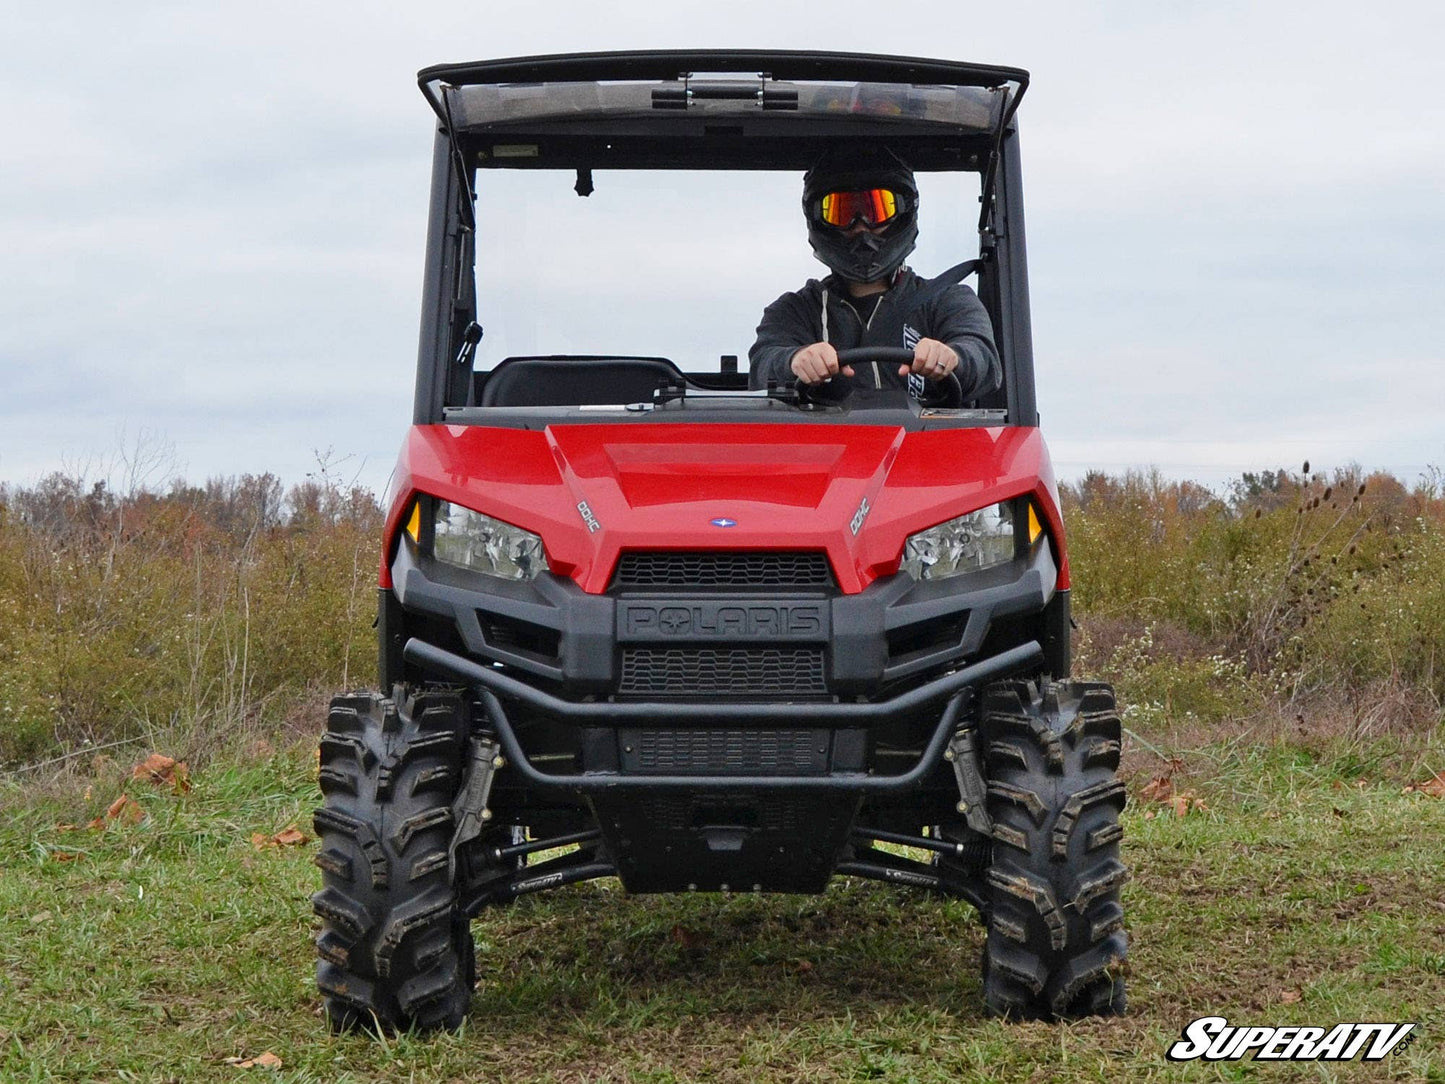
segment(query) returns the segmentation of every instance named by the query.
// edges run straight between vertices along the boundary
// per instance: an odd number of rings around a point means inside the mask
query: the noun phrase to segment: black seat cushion
[[[654,391],[661,387],[683,383],[682,374],[672,362],[660,358],[516,357],[503,360],[488,374],[482,390],[481,405],[518,407],[621,404],[652,401]]]

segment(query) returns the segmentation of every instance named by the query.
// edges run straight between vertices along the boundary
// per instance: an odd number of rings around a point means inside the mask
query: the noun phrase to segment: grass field
[[[1393,742],[1252,740],[1242,731],[1189,750],[1173,784],[1203,800],[1184,817],[1140,794],[1161,763],[1133,741],[1125,761],[1132,802],[1125,814],[1131,1010],[1120,1020],[1010,1024],[982,1016],[977,971],[982,933],[969,907],[868,882],[837,881],[824,896],[629,897],[605,880],[526,900],[476,923],[484,976],[464,1032],[426,1039],[329,1036],[313,984],[309,895],[318,883],[313,842],[257,849],[253,838],[308,824],[317,795],[306,749],[221,758],[196,774],[188,794],[127,778],[130,759],[38,785],[21,775],[0,784],[0,856],[0,1080],[238,1080],[267,1071],[227,1063],[272,1053],[284,1080],[902,1080],[1445,1080],[1445,868],[1445,801],[1404,789],[1442,750]],[[1221,1014],[1236,1023],[1328,1025],[1340,1021],[1417,1021],[1415,1042],[1379,1065],[1170,1064],[1163,1053],[1191,1018]],[[140,809],[90,830],[124,785]]]
[[[1116,683],[1125,709],[1130,1010],[1122,1019],[1009,1025],[982,1016],[978,969],[983,932],[968,906],[870,882],[837,881],[823,897],[629,897],[605,880],[533,898],[477,922],[484,977],[464,1032],[425,1040],[329,1036],[314,985],[309,896],[319,883],[312,840],[257,848],[294,823],[308,836],[317,795],[312,757],[328,690],[364,682],[374,653],[372,564],[380,510],[371,494],[318,480],[289,491],[268,475],[120,491],[58,474],[30,488],[0,487],[0,1080],[214,1081],[268,1072],[242,1064],[269,1054],[284,1080],[886,1080],[1445,1080],[1445,798],[1409,788],[1445,768],[1445,477],[1435,470],[1413,486],[1354,468],[1303,470],[1246,474],[1224,494],[1152,474],[1090,475],[1064,491],[1075,583],[1077,672]],[[1164,1053],[1190,1020],[1206,1014],[1246,1026],[1413,1020],[1416,1041],[1380,1064],[1170,1063]],[[152,750],[191,761],[194,787],[184,793],[130,778],[130,767]]]

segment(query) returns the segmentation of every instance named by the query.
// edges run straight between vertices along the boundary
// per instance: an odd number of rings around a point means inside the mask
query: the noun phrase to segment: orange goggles
[[[839,228],[848,228],[861,219],[866,226],[875,227],[885,224],[902,210],[900,197],[888,188],[873,188],[864,190],[830,192],[822,196],[819,211],[821,220],[827,225]]]

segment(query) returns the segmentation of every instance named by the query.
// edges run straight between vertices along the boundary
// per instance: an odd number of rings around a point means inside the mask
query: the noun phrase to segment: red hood
[[[604,591],[622,549],[827,549],[842,590],[851,593],[896,570],[906,536],[968,511],[1026,492],[1036,492],[1055,539],[1062,539],[1053,474],[1041,436],[1034,428],[957,429],[910,433],[898,427],[852,425],[695,425],[634,423],[552,426],[542,431],[460,426],[420,426],[412,428],[393,485],[387,535],[389,544],[414,494],[423,491],[541,534],[552,570],[572,577],[588,592]],[[589,532],[582,503],[599,526]],[[1059,586],[1068,586],[1066,565]]]

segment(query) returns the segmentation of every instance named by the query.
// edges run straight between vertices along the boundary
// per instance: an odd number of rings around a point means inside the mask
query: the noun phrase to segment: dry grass
[[[1438,862],[1445,801],[1406,793],[1388,777],[1403,770],[1390,749],[1355,741],[1356,762],[1314,754],[1289,741],[1205,744],[1189,754],[1204,770],[1183,777],[1207,805],[1180,819],[1142,796],[1135,778],[1126,815],[1131,1009],[1123,1019],[1011,1025],[982,1016],[977,968],[982,932],[966,904],[843,879],[821,896],[628,896],[606,881],[525,899],[476,923],[485,976],[462,1034],[386,1041],[327,1035],[313,984],[309,893],[317,887],[311,845],[255,851],[249,837],[301,822],[317,800],[307,751],[262,752],[198,772],[188,795],[129,784],[147,819],[99,833],[58,828],[104,811],[119,773],[95,776],[87,799],[79,772],[45,798],[0,791],[11,814],[0,827],[0,1079],[212,1080],[235,1072],[224,1059],[275,1052],[286,1080],[798,1081],[905,1080],[1081,1081],[1242,1079],[1251,1067],[1170,1064],[1163,1053],[1190,1019],[1212,1013],[1243,1023],[1324,1024],[1357,1019],[1418,1021],[1421,1041],[1379,1066],[1270,1065],[1270,1080],[1441,1080],[1445,1070],[1438,1039],[1445,1024],[1445,871]]]

